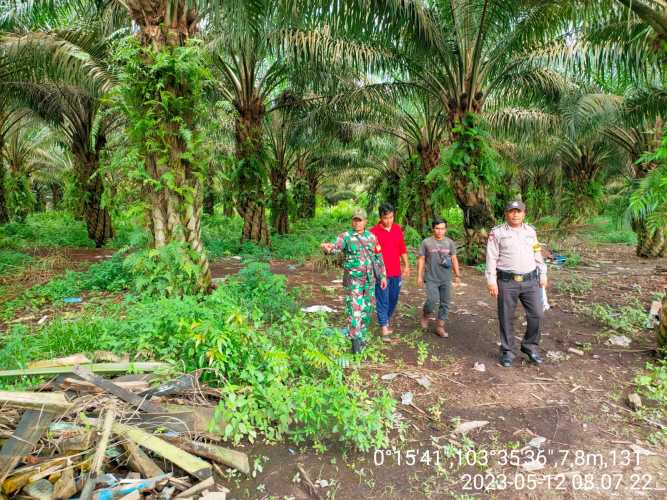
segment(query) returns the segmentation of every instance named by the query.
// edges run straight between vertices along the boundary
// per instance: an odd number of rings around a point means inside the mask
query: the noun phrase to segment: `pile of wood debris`
[[[162,385],[154,386],[155,372],[165,368],[164,363],[91,363],[83,354],[68,357],[37,363],[25,370],[1,371],[0,377],[21,376],[49,376],[56,377],[40,387],[39,392],[0,391],[0,499],[11,497],[47,500],[77,497],[83,500],[138,500],[143,497],[163,500],[197,498],[224,500],[228,491],[222,484],[226,475],[224,468],[233,468],[245,474],[250,474],[248,456],[244,453],[220,446],[220,431],[225,424],[213,421],[214,410],[220,392],[199,384],[199,372],[184,375]]]

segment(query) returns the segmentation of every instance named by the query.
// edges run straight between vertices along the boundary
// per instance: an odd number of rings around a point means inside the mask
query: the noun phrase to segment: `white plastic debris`
[[[399,374],[397,373],[390,373],[380,376],[381,380],[390,381],[396,378]]]
[[[548,301],[547,293],[546,291],[546,287],[541,289],[542,291],[543,306],[543,310],[549,310],[551,307]]]
[[[546,442],[546,438],[541,436],[537,436],[535,437],[529,441],[528,446],[536,448],[540,448],[541,445]]]
[[[472,430],[486,426],[490,422],[486,421],[468,421],[460,424],[454,429],[453,434],[466,434]]]
[[[422,375],[419,379],[415,379],[420,385],[426,389],[429,389],[431,385],[431,381],[426,375]]]
[[[414,394],[411,392],[406,392],[401,395],[401,403],[404,405],[411,405],[413,401]]]
[[[636,444],[631,444],[630,447],[637,455],[644,455],[648,456],[655,455],[657,454],[640,446]]]
[[[645,325],[645,328],[650,329],[654,328],[655,326],[659,324],[659,315],[661,307],[661,301],[656,300],[652,302]]]
[[[563,352],[559,351],[548,351],[546,355],[549,360],[556,362],[562,361],[566,359],[566,355]]]
[[[486,370],[485,365],[484,363],[476,362],[475,361],[473,369],[480,372],[485,372]]]
[[[309,313],[322,312],[328,313],[335,312],[336,312],[336,310],[329,307],[330,306],[322,305],[314,305],[310,306],[301,308],[301,311]]]
[[[45,323],[47,321],[48,317],[48,315],[43,315],[37,323],[37,325],[41,325]]]
[[[610,336],[606,343],[609,345],[617,346],[622,347],[627,347],[631,344],[631,339],[626,336],[622,335],[620,335]]]

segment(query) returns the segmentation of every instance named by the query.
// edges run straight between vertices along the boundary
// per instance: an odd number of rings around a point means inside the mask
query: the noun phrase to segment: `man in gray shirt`
[[[547,269],[542,256],[534,227],[523,222],[525,218],[525,205],[520,201],[512,201],[506,206],[505,213],[506,223],[494,227],[488,238],[486,258],[486,277],[488,290],[493,297],[497,297],[501,344],[501,366],[511,367],[514,356],[514,343],[513,320],[517,304],[520,300],[526,312],[527,324],[526,332],[521,345],[521,350],[533,363],[540,364],[544,361],[538,351],[541,323],[544,313],[541,287],[545,288],[547,284]]]
[[[445,327],[445,322],[448,318],[453,272],[456,278],[456,284],[460,284],[460,273],[455,243],[449,238],[445,236],[447,229],[447,223],[443,219],[437,218],[432,221],[432,236],[422,242],[419,252],[417,278],[417,284],[419,288],[425,285],[427,294],[427,299],[423,307],[421,322],[422,328],[427,329],[429,325],[429,317],[437,309],[436,334],[443,338],[449,337]]]

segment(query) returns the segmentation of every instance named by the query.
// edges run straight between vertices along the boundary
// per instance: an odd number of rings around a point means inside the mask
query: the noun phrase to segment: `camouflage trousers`
[[[345,291],[345,308],[348,324],[348,336],[351,338],[358,336],[363,340],[367,334],[371,319],[375,301],[374,292],[374,280],[372,276],[367,275],[361,278],[353,277],[346,277],[344,285]]]

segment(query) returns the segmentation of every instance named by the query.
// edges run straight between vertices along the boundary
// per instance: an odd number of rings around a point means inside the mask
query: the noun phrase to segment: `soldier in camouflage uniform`
[[[348,335],[352,342],[352,350],[354,354],[360,352],[370,323],[374,304],[374,296],[375,278],[383,289],[387,286],[386,273],[380,246],[375,236],[365,229],[367,218],[364,210],[359,209],[354,212],[352,222],[352,228],[338,236],[335,244],[329,243],[322,243],[321,248],[327,253],[343,253],[345,260],[343,266],[344,270],[343,283],[346,292],[345,301],[346,312],[348,319]]]

